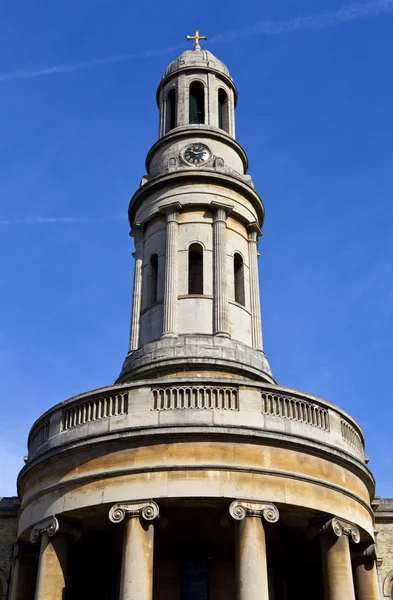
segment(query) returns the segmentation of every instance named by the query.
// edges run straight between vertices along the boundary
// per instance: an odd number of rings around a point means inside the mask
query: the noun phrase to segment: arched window
[[[205,121],[204,94],[204,85],[199,82],[194,82],[190,85],[189,98],[189,124],[203,124]]]
[[[175,89],[171,89],[167,95],[166,104],[166,133],[172,129],[176,127],[176,93]]]
[[[188,294],[203,294],[203,249],[200,244],[194,243],[189,247],[188,260]]]
[[[245,305],[244,277],[244,266],[243,259],[239,253],[234,254],[234,282],[235,302],[240,304]]]
[[[218,124],[219,128],[229,133],[229,106],[227,93],[221,88],[218,91]]]
[[[148,286],[149,292],[149,306],[157,302],[157,292],[158,270],[158,256],[155,252],[150,258],[149,271],[149,282]]]

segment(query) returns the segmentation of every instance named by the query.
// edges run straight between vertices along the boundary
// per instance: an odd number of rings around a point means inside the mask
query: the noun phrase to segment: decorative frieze
[[[112,506],[109,512],[109,518],[112,523],[120,523],[126,518],[140,517],[147,521],[151,521],[155,519],[159,516],[159,508],[156,502],[152,500],[141,502],[118,503]]]
[[[324,430],[329,431],[330,429],[328,410],[324,409],[319,406],[291,396],[279,395],[262,391],[261,395],[262,399],[262,414],[276,416],[305,423]]]
[[[279,510],[273,503],[256,501],[240,500],[236,500],[231,503],[229,510],[230,514],[235,520],[240,521],[248,517],[259,517],[270,523],[274,523],[278,521],[279,517]]]
[[[80,525],[76,522],[52,516],[52,517],[41,522],[35,525],[30,535],[30,542],[34,544],[44,535],[46,535],[50,538],[54,536],[57,532],[67,534],[78,540],[81,534],[81,530]]]
[[[359,434],[356,431],[348,422],[343,419],[341,421],[341,428],[342,436],[345,441],[362,455],[364,454],[364,449],[362,441]]]
[[[128,413],[128,392],[125,392],[111,396],[98,398],[72,405],[72,406],[63,410],[61,430],[66,431],[77,426],[105,418],[124,415]]]
[[[200,386],[178,386],[174,387],[158,387],[152,389],[152,410],[198,409],[235,410],[239,410],[238,389],[234,387]]]

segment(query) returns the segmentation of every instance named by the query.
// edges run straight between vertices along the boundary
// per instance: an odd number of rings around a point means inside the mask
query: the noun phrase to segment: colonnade
[[[310,539],[319,538],[324,585],[324,600],[379,600],[375,545],[359,546],[360,537],[358,527],[334,517],[329,520],[312,525],[308,531]],[[116,504],[109,510],[109,519],[114,523],[123,523],[123,544],[119,600],[153,600],[154,524],[160,513],[158,504],[152,500]],[[229,513],[236,523],[236,600],[269,600],[269,595],[265,523],[276,523],[279,519],[279,510],[273,503],[236,500],[230,504]],[[40,542],[38,573],[34,600],[64,600],[67,580],[67,548],[70,537],[78,538],[81,532],[77,523],[53,517],[34,526],[30,539],[32,543]],[[10,600],[25,600],[29,596],[25,592],[26,580],[23,576],[23,563],[18,555],[14,562],[14,573],[11,584]]]
[[[232,210],[232,206],[214,202],[211,206],[213,217],[213,334],[217,336],[230,337],[229,330],[227,264],[227,246],[226,237],[227,219]],[[162,337],[174,337],[178,336],[177,327],[177,288],[178,266],[178,236],[179,216],[183,206],[178,202],[162,207],[161,212],[166,218],[166,238]],[[261,233],[259,226],[255,221],[247,226],[248,238],[248,260],[250,283],[250,307],[251,317],[252,347],[262,351],[262,329],[261,322],[257,256],[258,237]],[[133,351],[139,348],[139,326],[141,311],[143,254],[143,225],[135,226],[133,232],[136,250],[133,255],[135,260],[131,328],[129,350]]]

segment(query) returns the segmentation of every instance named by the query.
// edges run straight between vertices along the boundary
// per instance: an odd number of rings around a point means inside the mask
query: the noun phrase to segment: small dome
[[[205,50],[188,50],[184,52],[167,67],[165,74],[167,76],[186,67],[194,67],[210,68],[223,73],[228,76],[230,76],[227,68],[225,64],[210,52]]]

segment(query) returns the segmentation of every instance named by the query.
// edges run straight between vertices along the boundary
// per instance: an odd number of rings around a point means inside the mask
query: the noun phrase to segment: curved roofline
[[[156,96],[157,106],[160,107],[159,98],[161,89],[172,79],[178,76],[180,72],[196,72],[200,71],[210,73],[214,73],[217,77],[221,79],[229,86],[233,89],[234,93],[234,103],[236,108],[238,97],[238,93],[237,88],[232,78],[221,71],[207,66],[197,65],[189,65],[163,76],[162,79],[157,88]]]

